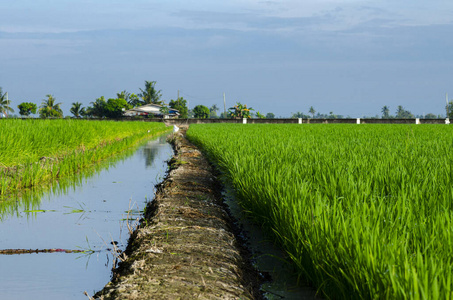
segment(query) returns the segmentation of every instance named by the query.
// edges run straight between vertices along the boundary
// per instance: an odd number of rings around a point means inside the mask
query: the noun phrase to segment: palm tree
[[[305,116],[303,113],[298,111],[298,112],[292,114],[291,118],[304,118]]]
[[[216,106],[218,105],[215,105],[215,104],[210,107],[212,108],[209,108],[210,112],[210,117],[213,118],[217,118],[217,111],[220,109]]]
[[[43,100],[39,110],[40,117],[43,118],[47,118],[51,117],[56,118],[61,118],[63,117],[63,113],[60,107],[61,103],[56,103],[55,104],[56,100],[53,96],[49,94],[45,96],[48,98]]]
[[[396,118],[403,119],[414,118],[413,114],[409,111],[404,109],[404,107],[400,105],[397,107]]]
[[[127,100],[125,101],[129,102],[129,99],[131,95],[131,93],[130,93],[125,90],[122,91],[118,93],[117,94],[117,98]]]
[[[382,118],[385,119],[386,119],[390,117],[390,110],[388,106],[384,106],[381,111],[382,111]]]
[[[6,112],[14,112],[14,110],[10,107],[11,101],[8,99],[6,91],[3,95],[2,89],[0,86],[0,114],[3,114],[7,116],[9,114]]]
[[[78,102],[74,102],[73,104],[72,102],[72,106],[70,110],[70,111],[76,118],[80,118],[80,115],[82,115],[84,111],[84,108],[81,108],[82,104],[83,103]]]
[[[312,113],[313,119],[316,112],[314,108],[313,107],[312,105],[309,110],[309,112],[311,115]]]
[[[106,113],[106,107],[107,103],[103,95],[101,97],[96,99],[95,102],[91,102],[92,106],[93,107],[89,107],[87,110],[90,114],[99,118],[101,118],[105,117]]]
[[[161,96],[161,90],[157,91],[155,88],[156,81],[145,81],[145,90],[140,89],[141,93],[139,95],[143,100],[144,104],[152,104],[150,103],[157,104],[162,104],[162,101],[160,101]]]

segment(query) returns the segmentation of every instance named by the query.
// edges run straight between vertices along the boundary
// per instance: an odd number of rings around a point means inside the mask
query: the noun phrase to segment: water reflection
[[[100,289],[109,281],[114,255],[112,242],[116,242],[119,249],[124,250],[129,235],[127,224],[134,222],[149,200],[153,198],[155,184],[165,174],[167,167],[166,162],[172,155],[171,145],[165,144],[164,137],[147,143],[137,150],[118,157],[70,179],[61,180],[50,187],[46,187],[41,190],[24,193],[22,199],[11,199],[1,202],[0,249],[47,249],[52,248],[92,250],[91,255],[86,255],[79,253],[49,253],[10,255],[0,255],[0,299],[86,299],[82,292],[91,294]]]
[[[166,136],[162,136],[157,139],[150,141],[145,145],[143,149],[143,153],[145,158],[145,163],[147,167],[153,166],[152,165],[158,153],[159,149],[156,145],[161,145],[166,143]]]
[[[148,168],[152,166],[160,149],[158,146],[166,144],[166,140],[167,134],[158,137],[150,141],[143,142],[136,147],[127,150],[121,154],[107,160],[95,164],[79,173],[63,178],[57,179],[48,184],[43,184],[33,189],[24,190],[17,194],[1,198],[0,196],[0,223],[8,216],[14,216],[18,217],[20,212],[24,212],[34,213],[40,207],[42,196],[50,194],[57,196],[66,194],[70,191],[73,191],[86,182],[90,178],[102,170],[107,170],[118,162],[123,160],[131,156],[136,152],[138,148],[142,149],[145,160],[145,164]]]

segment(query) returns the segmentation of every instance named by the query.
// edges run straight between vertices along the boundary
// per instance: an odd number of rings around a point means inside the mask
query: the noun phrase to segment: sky
[[[39,104],[51,93],[68,116],[72,102],[80,102],[87,106],[98,97],[113,98],[122,90],[138,94],[146,81],[155,81],[165,101],[177,98],[178,93],[188,101],[190,109],[199,104],[210,107],[215,104],[223,110],[223,92],[227,108],[241,102],[264,114],[271,112],[280,117],[288,117],[297,112],[307,113],[310,107],[323,114],[333,113],[353,117],[381,115],[381,109],[386,104],[394,115],[399,104],[417,116],[428,113],[445,114],[446,93],[453,94],[453,0],[369,0],[283,0],[279,1],[235,0],[224,1],[212,0],[128,0],[0,0],[0,85],[12,101],[13,108],[24,101]]]

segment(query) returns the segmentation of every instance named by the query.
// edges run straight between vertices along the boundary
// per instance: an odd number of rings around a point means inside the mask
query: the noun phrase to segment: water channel
[[[173,152],[171,147],[166,141],[166,137],[162,136],[146,143],[133,154],[121,160],[116,159],[105,163],[101,170],[87,177],[78,178],[74,182],[54,186],[52,192],[33,198],[25,204],[23,200],[13,201],[10,207],[0,207],[0,249],[46,249],[93,250],[88,253],[41,253],[0,255],[0,299],[87,299],[84,292],[92,295],[109,282],[114,259],[113,248],[115,243],[119,249],[124,250],[129,236],[127,223],[132,224],[136,221],[147,202],[153,199],[155,185],[162,180],[167,169],[166,161],[170,158]]]
[[[253,222],[238,204],[234,190],[231,185],[227,180],[222,180],[225,187],[223,191],[223,196],[232,216],[235,218],[236,225],[241,229],[241,234],[246,246],[252,254],[254,267],[262,274],[266,281],[261,286],[261,290],[265,298],[269,300],[278,300],[282,299],[291,300],[309,300],[322,299],[316,292],[303,278],[297,278],[296,271],[289,258],[284,254],[283,250],[276,245],[269,236],[263,231],[262,227]]]

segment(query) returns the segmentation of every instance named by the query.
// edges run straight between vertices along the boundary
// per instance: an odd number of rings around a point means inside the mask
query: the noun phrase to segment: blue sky
[[[320,113],[333,113],[356,117],[380,115],[382,106],[389,105],[392,114],[400,104],[415,114],[429,113],[444,114],[445,92],[453,94],[453,2],[436,0],[364,1],[349,0],[221,1],[77,0],[0,0],[0,86],[7,91],[15,107],[24,100],[40,104],[47,94],[53,94],[67,115],[72,102],[78,101],[86,105],[100,96],[113,97],[122,90],[138,93],[145,80],[155,81],[165,100],[176,99],[178,90],[192,107],[198,104],[223,106],[223,92],[226,93],[227,106],[232,106],[237,101],[248,104],[262,113],[274,112],[277,116],[288,117],[297,110],[306,113],[311,105]]]

